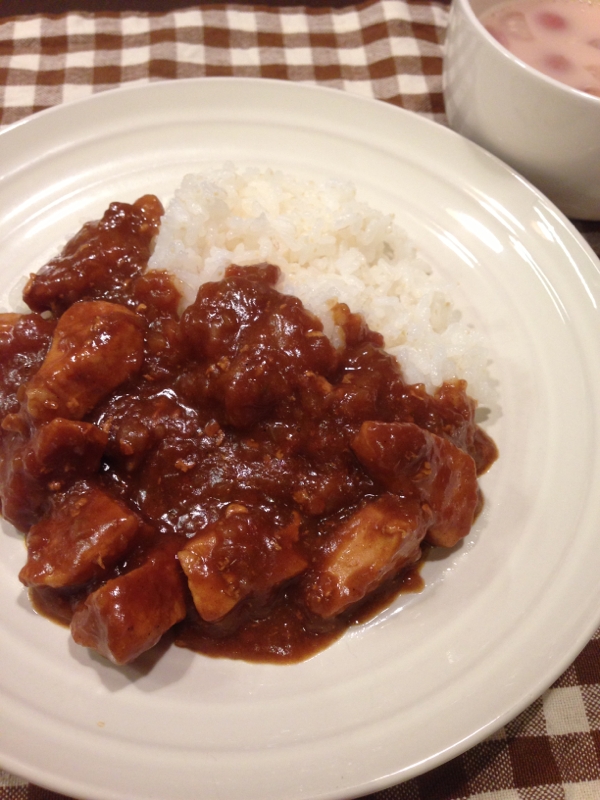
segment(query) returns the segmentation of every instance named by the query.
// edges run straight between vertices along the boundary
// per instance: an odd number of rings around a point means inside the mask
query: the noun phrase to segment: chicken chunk
[[[206,622],[214,622],[221,619],[246,597],[252,594],[263,594],[300,573],[307,567],[307,562],[296,546],[299,533],[299,522],[296,517],[289,525],[272,531],[265,528],[243,505],[231,504],[223,518],[206,528],[201,534],[190,541],[178,555],[182,567],[187,577],[190,590],[198,613]]]
[[[40,312],[50,310],[58,316],[75,302],[116,295],[142,272],[150,256],[152,241],[158,231],[160,220],[164,210],[158,198],[152,195],[145,195],[132,204],[116,202],[110,205],[101,220],[87,223],[66,245],[61,252],[36,274],[32,275],[24,291],[23,298],[29,307]]]
[[[151,555],[145,563],[129,572],[110,580],[88,596],[81,606],[76,610],[71,621],[71,631],[74,641],[80,645],[94,649],[116,664],[127,664],[155,645],[170,628],[186,616],[184,579],[175,557],[167,552],[157,551]]]
[[[5,436],[3,453],[5,457],[0,460],[0,496],[3,516],[20,530],[25,532],[41,518],[48,504],[48,491],[55,492],[64,488],[64,483],[91,474],[97,470],[107,442],[107,434],[91,423],[63,419],[59,417],[35,429],[30,439],[26,439],[17,432]],[[3,422],[23,423],[22,416],[17,414],[7,416]]]
[[[36,314],[25,314],[5,313],[0,315],[0,421],[8,414],[17,412],[20,406],[17,396],[20,388],[39,368],[48,350],[56,322]]]
[[[31,587],[44,586],[54,588],[76,587],[103,575],[128,549],[139,527],[139,518],[121,503],[96,486],[85,481],[79,481],[66,493],[57,495],[50,512],[31,528],[27,537],[28,560],[18,576],[24,584]]]
[[[95,425],[87,422],[57,417],[36,429],[31,438],[27,454],[24,459],[25,464],[31,474],[41,479],[59,481],[63,478],[87,475],[96,472],[108,440],[108,434]]]
[[[49,351],[38,372],[30,379],[25,389],[27,412],[36,423],[46,422],[56,417],[80,419],[103,398],[140,369],[143,359],[144,336],[140,317],[124,306],[102,301],[90,301],[75,304],[66,311],[58,322]]]
[[[4,435],[2,445],[2,458],[0,458],[0,497],[2,514],[3,518],[12,524],[19,530],[25,533],[41,518],[47,508],[47,481],[42,482],[32,475],[24,462],[24,457],[29,451],[29,442],[20,434],[11,432],[10,435]]]
[[[271,265],[258,265],[250,268],[230,267],[223,281],[206,283],[201,286],[195,301],[182,315],[182,328],[191,348],[199,355],[211,359],[218,351],[221,355],[206,372],[206,399],[222,403],[228,423],[238,428],[249,427],[267,414],[271,408],[288,399],[298,387],[300,377],[308,371],[328,375],[337,365],[338,359],[335,349],[323,332],[322,323],[305,309],[297,298],[277,292],[272,286],[279,274],[279,269]]]
[[[387,494],[363,506],[339,526],[328,539],[324,556],[306,582],[304,588],[305,605],[315,614],[324,618],[334,617],[362,599],[377,588],[386,580],[417,561],[421,554],[420,544],[425,535],[429,515],[415,499],[404,499],[391,494]]]
[[[369,422],[364,423],[352,443],[352,448],[365,468],[390,491],[401,494],[413,491],[412,487],[416,487],[423,501],[431,507],[434,515],[426,537],[429,543],[439,546],[452,547],[469,533],[481,503],[476,466],[472,457],[447,440],[410,423]]]

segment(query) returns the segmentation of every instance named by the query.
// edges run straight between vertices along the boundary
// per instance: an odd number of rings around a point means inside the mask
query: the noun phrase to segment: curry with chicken
[[[452,547],[468,533],[483,503],[477,479],[497,457],[496,445],[474,421],[475,407],[462,381],[445,384],[432,396],[420,385],[406,385],[398,362],[384,350],[384,340],[343,304],[333,309],[345,346],[334,348],[321,323],[294,297],[277,292],[278,268],[269,264],[229,268],[222,280],[202,285],[194,302],[180,314],[180,295],[172,275],[146,269],[163,210],[158,198],[148,195],[133,204],[112,203],[101,220],[86,224],[55,259],[30,278],[23,295],[32,313],[0,315],[0,495],[3,517],[26,535],[27,557],[19,576],[38,608],[69,625],[75,641],[119,664],[130,663],[166,635],[178,644],[203,653],[263,661],[298,661],[324,647],[369,609],[390,598],[420,560],[424,546]]]

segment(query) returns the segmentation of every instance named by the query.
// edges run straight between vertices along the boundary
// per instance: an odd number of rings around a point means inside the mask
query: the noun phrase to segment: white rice
[[[364,315],[369,326],[384,335],[387,350],[398,358],[408,383],[424,383],[430,392],[446,380],[463,377],[468,383],[469,393],[485,406],[493,402],[493,386],[487,370],[488,359],[479,334],[463,322],[448,293],[393,218],[358,200],[353,185],[346,182],[311,182],[276,170],[238,169],[230,163],[220,168],[187,175],[165,211],[149,268],[169,270],[181,280],[186,303],[194,299],[199,284],[220,278],[231,263],[243,266],[267,261],[280,267],[284,275],[277,289],[298,296],[309,310],[321,317],[333,342],[338,341],[329,310],[334,302],[343,302]]]

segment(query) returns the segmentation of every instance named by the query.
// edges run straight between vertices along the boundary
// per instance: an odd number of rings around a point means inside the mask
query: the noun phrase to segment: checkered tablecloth
[[[435,0],[370,0],[352,5],[336,2],[334,8],[312,2],[309,7],[272,3],[258,6],[214,4],[156,12],[114,12],[41,14],[2,17],[4,3],[0,0],[0,126],[6,126],[42,109],[125,84],[201,76],[269,77],[324,85],[393,103],[444,123],[441,72],[442,43],[448,14],[448,4]],[[508,726],[467,753],[421,777],[370,796],[382,800],[600,800],[600,631],[556,684]],[[56,800],[60,796],[0,770],[0,800]],[[595,223],[582,223],[579,228],[600,254],[600,227]]]
[[[119,85],[169,79],[206,76],[268,77],[336,87],[362,95],[380,98],[441,120],[443,116],[440,70],[441,41],[447,17],[447,8],[442,2],[408,3],[403,0],[379,0],[337,10],[322,8],[253,8],[231,4],[205,6],[158,14],[74,14],[9,18],[0,25],[0,123],[6,125],[38,110]]]

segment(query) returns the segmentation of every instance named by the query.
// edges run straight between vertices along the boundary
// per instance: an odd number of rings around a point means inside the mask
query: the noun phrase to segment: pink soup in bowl
[[[453,0],[445,44],[444,69],[444,94],[448,119],[451,127],[497,155],[532,182],[571,218],[600,219],[600,0]]]
[[[600,0],[510,0],[492,6],[479,17],[487,30],[498,42],[523,61],[547,75],[582,91],[600,97]]]

